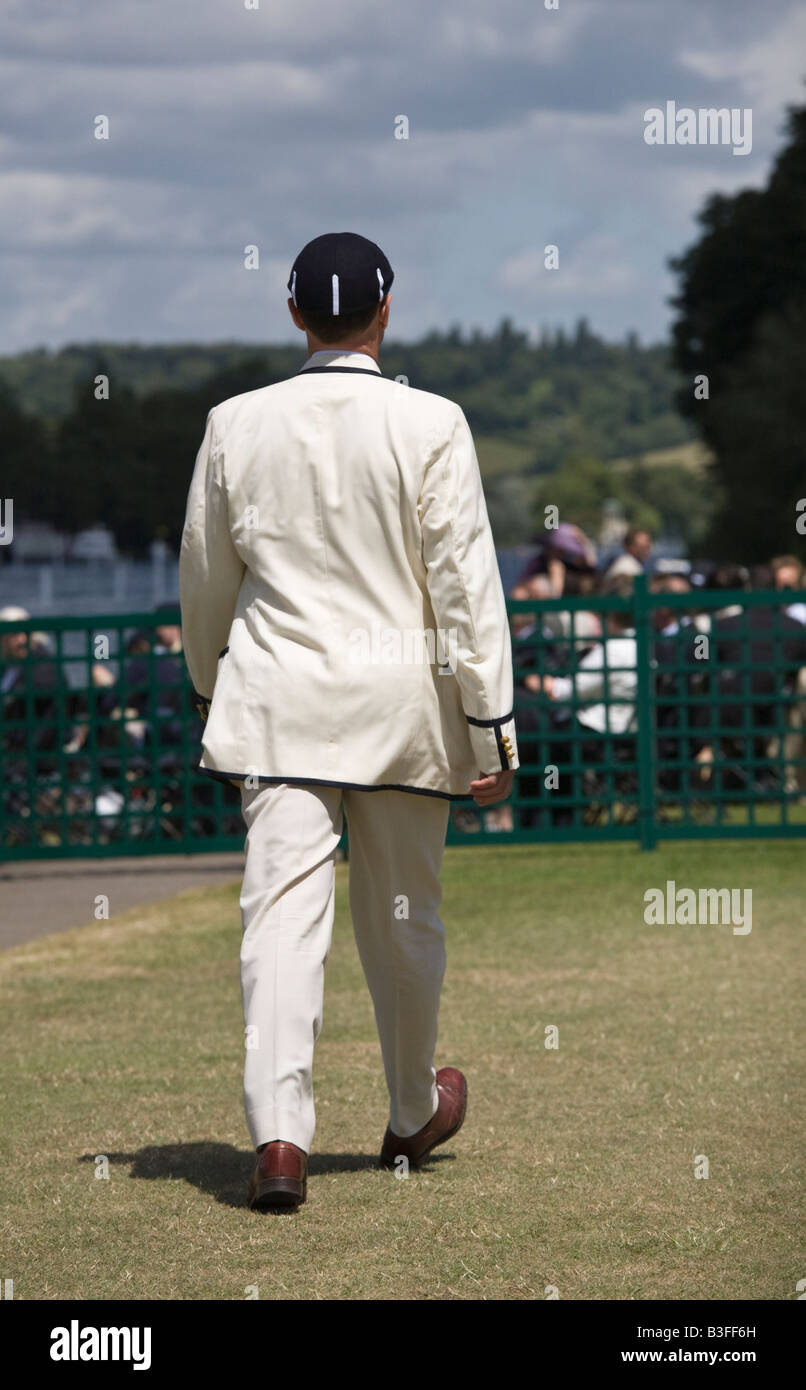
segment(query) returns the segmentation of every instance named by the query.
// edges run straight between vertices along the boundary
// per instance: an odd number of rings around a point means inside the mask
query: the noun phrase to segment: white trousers
[[[435,1113],[438,1102],[434,1062],[441,986],[445,969],[445,931],[438,914],[441,892],[439,877],[449,812],[447,799],[394,791],[372,791],[284,784],[242,788],[242,809],[247,828],[245,869],[240,900],[242,918],[241,977],[245,1030],[244,1107],[254,1147],[280,1138],[310,1152],[315,1126],[312,1074],[314,1046],[322,1026],[325,963],[330,949],[334,912],[335,856],[347,812],[350,904],[356,943],[373,1002],[390,1100],[389,1125],[402,1138],[417,1132]]]

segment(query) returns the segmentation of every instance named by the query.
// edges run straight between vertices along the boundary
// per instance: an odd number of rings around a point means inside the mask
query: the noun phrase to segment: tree
[[[539,479],[533,492],[537,530],[543,527],[546,506],[553,505],[558,508],[560,520],[578,524],[594,541],[599,533],[605,498],[617,498],[621,503],[629,524],[644,526],[655,534],[661,527],[661,517],[656,508],[635,492],[626,474],[589,455],[578,453],[570,456],[553,474]]]
[[[720,441],[719,476],[724,476],[731,502],[718,516],[713,533],[716,554],[752,560],[766,559],[776,552],[796,553],[806,560],[806,538],[798,533],[795,526],[804,513],[797,510],[797,502],[806,497],[806,412],[803,399],[806,380],[806,303],[769,315],[760,325],[753,351],[727,371],[724,386],[713,403],[713,427]]]
[[[47,500],[54,482],[53,458],[50,438],[43,424],[22,410],[12,390],[4,383],[0,383],[0,437],[2,441],[2,453],[0,457],[0,498],[12,498],[15,522],[46,519]],[[12,546],[2,546],[0,550],[0,560],[9,561],[12,557]]]
[[[668,536],[677,536],[682,540],[689,555],[701,553],[704,541],[711,527],[718,500],[717,491],[707,474],[696,472],[680,464],[648,464],[640,460],[627,470],[624,481],[625,491],[615,490],[623,502],[625,497],[653,509],[660,519],[662,532]],[[630,520],[634,521],[629,500],[624,508]]]
[[[698,242],[670,264],[680,278],[680,292],[672,302],[679,311],[674,327],[674,360],[688,380],[679,397],[680,408],[696,422],[714,455],[713,476],[724,498],[710,537],[715,556],[761,560],[772,550],[797,549],[792,516],[793,472],[798,472],[792,445],[804,436],[804,392],[797,389],[797,365],[803,361],[795,336],[806,306],[806,107],[789,109],[787,126],[789,141],[776,160],[766,189],[709,198],[699,219],[704,231]],[[707,396],[696,399],[694,377],[707,377]],[[800,452],[801,477],[806,477],[806,456]]]
[[[48,519],[71,534],[97,523],[107,524],[124,548],[144,543],[137,524],[132,527],[131,518],[159,487],[159,480],[151,471],[140,441],[140,404],[132,391],[111,381],[108,399],[97,393],[96,377],[111,375],[106,359],[98,357],[89,377],[76,383],[72,412],[61,422],[56,438],[58,473],[46,504]]]

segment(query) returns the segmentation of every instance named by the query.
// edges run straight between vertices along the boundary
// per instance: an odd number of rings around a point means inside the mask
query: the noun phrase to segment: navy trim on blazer
[[[371,792],[385,790],[393,790],[426,796],[436,797],[451,801],[461,801],[472,800],[472,794],[451,794],[438,791],[395,784],[368,785],[318,779],[260,775],[239,773],[225,773],[197,765],[195,770],[199,773],[220,781],[232,782],[244,780],[248,777],[256,778],[258,783],[271,784],[284,784],[306,786],[327,786]]]
[[[509,770],[510,764],[507,751],[501,735],[501,729],[504,723],[510,722],[514,717],[514,710],[506,716],[489,720],[481,720],[465,715],[467,722],[473,726],[494,729],[496,744],[502,770]]]
[[[384,379],[382,372],[371,369],[363,369],[355,367],[337,366],[318,366],[320,367],[303,368],[296,375],[306,375],[315,373],[336,372],[343,373],[343,372],[367,374]]]

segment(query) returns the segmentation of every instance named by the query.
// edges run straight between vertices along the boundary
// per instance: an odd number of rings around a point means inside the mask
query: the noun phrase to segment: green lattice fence
[[[471,801],[452,806],[449,843],[630,839],[649,849],[663,838],[806,835],[806,627],[785,612],[806,595],[789,592],[651,594],[641,578],[631,599],[611,597],[511,602],[521,772],[511,802],[482,812]],[[7,859],[239,849],[243,842],[239,791],[195,772],[202,728],[180,653],[158,639],[180,620],[175,612],[36,619],[0,624],[0,854]]]

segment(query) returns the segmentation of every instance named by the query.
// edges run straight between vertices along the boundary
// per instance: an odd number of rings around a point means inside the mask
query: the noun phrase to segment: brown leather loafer
[[[467,1084],[464,1076],[457,1068],[445,1067],[437,1072],[436,1082],[438,1095],[438,1107],[436,1113],[426,1125],[413,1135],[403,1138],[397,1136],[387,1126],[380,1157],[381,1164],[386,1167],[393,1167],[401,1156],[407,1158],[410,1168],[417,1168],[434,1148],[445,1142],[457,1133],[465,1119],[467,1099]]]
[[[266,1144],[259,1153],[255,1169],[250,1179],[248,1191],[249,1206],[255,1210],[294,1209],[306,1201],[307,1173],[307,1154],[302,1149],[287,1141],[273,1141]]]

